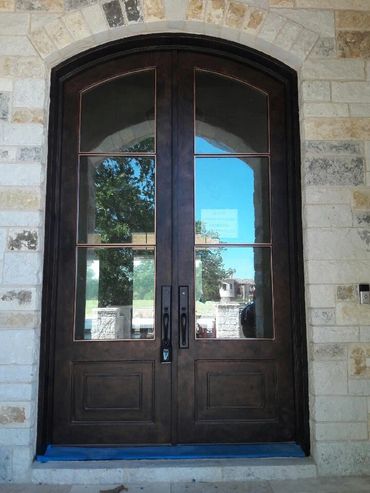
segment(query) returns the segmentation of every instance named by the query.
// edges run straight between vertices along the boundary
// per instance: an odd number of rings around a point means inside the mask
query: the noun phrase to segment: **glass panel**
[[[80,340],[152,339],[154,339],[154,292],[155,264],[154,249],[144,250],[125,248],[100,249],[78,248],[76,319],[75,339]]]
[[[155,240],[154,228],[155,220],[155,158],[143,157],[82,157],[80,164],[79,214],[79,241],[87,244],[116,243],[154,244]]]
[[[155,146],[154,138],[155,132],[155,70],[149,70],[131,74],[106,82],[83,93],[81,103],[81,151],[105,153],[112,152],[154,152]]]
[[[252,87],[237,80],[214,73],[196,70],[196,131],[195,146],[197,154],[228,153],[247,153],[268,152],[268,100],[267,95]]]
[[[217,243],[264,243],[270,241],[269,214],[269,166],[267,158],[238,158],[225,156],[216,158],[197,158],[195,165],[195,212],[196,244]]]
[[[212,248],[196,249],[195,255],[196,299],[196,338],[226,339],[273,338],[273,316],[271,288],[270,259],[270,248],[233,247],[223,248]]]

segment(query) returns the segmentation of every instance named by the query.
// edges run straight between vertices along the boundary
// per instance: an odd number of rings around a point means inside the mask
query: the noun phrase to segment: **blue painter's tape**
[[[301,447],[294,443],[268,443],[266,444],[241,444],[183,445],[141,446],[115,447],[90,447],[68,446],[59,446],[49,445],[44,455],[37,456],[36,460],[40,462],[65,461],[113,460],[164,459],[178,459],[251,458],[271,458],[304,457],[305,455]]]

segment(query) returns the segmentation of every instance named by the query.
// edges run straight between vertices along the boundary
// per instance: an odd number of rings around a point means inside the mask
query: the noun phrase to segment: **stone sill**
[[[317,468],[311,456],[306,458],[266,459],[218,459],[155,460],[103,461],[34,463],[31,470],[31,479],[33,483],[62,484],[95,484],[132,483],[160,482],[167,483],[174,482],[217,482],[255,480],[271,480],[317,478]]]

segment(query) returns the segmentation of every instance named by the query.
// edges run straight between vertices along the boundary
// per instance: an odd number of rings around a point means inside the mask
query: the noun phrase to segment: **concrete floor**
[[[210,483],[203,482],[179,483],[148,483],[136,484],[95,486],[97,485],[80,485],[76,486],[66,485],[57,486],[53,485],[0,485],[0,493],[126,493],[180,493],[370,493],[370,476],[366,477],[343,477],[312,479],[294,480],[256,481]]]

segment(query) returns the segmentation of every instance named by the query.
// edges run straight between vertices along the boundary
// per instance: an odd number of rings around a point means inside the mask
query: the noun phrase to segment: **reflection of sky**
[[[253,196],[254,192],[254,173],[247,163],[247,157],[243,160],[238,158],[225,156],[217,158],[197,158],[195,168],[196,190],[196,202],[195,207],[196,221],[200,221],[206,217],[203,210],[222,209],[237,210],[237,225],[230,225],[219,231],[220,242],[237,243],[255,243],[255,220]],[[254,278],[253,248],[228,248],[223,250],[224,267],[235,269],[234,277],[243,278]],[[197,153],[220,153],[220,150],[205,139],[197,137]],[[210,222],[204,225],[206,230],[214,232],[214,223]],[[231,223],[235,217],[235,213],[230,213]]]

